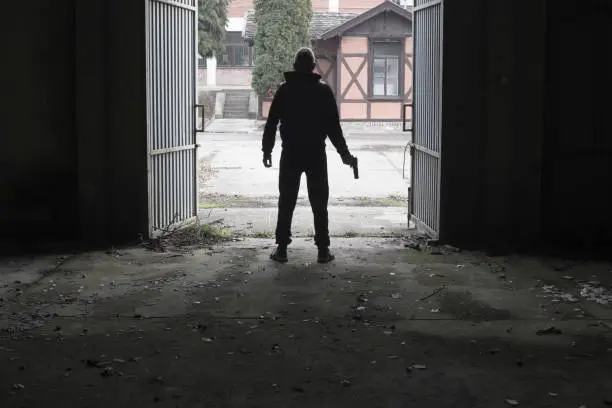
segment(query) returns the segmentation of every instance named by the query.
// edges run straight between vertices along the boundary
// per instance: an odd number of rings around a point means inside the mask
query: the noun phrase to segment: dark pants
[[[314,216],[315,234],[315,244],[321,248],[330,246],[328,223],[328,213],[327,208],[329,196],[329,191],[327,167],[327,158],[324,150],[311,153],[283,151],[281,155],[279,179],[279,189],[278,216],[276,232],[276,244],[281,245],[288,245],[291,241],[291,224],[300,186],[301,173],[306,173],[309,199]]]

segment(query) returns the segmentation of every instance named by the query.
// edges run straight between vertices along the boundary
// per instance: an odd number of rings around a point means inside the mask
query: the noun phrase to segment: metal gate
[[[155,236],[172,225],[192,219],[197,215],[197,160],[195,115],[196,93],[196,74],[197,0],[147,0],[147,96],[149,173],[149,235]]]
[[[426,233],[434,239],[438,239],[440,224],[440,179],[442,104],[442,51],[443,29],[443,0],[416,0],[413,12],[413,35],[414,41],[413,80],[414,88],[412,126],[412,139],[410,143],[411,161],[411,191],[409,199],[411,221],[415,224],[417,229]]]

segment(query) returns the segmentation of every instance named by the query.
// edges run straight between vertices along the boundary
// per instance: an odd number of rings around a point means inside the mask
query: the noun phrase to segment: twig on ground
[[[417,300],[420,301],[424,301],[435,296],[447,288],[447,285],[444,285],[436,289],[430,294],[426,296],[419,299]]]

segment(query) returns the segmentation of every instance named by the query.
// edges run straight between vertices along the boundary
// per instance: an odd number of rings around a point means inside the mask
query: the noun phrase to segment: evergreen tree
[[[253,89],[261,96],[267,96],[274,92],[283,80],[283,73],[291,70],[294,56],[297,50],[302,47],[311,45],[309,28],[312,16],[312,7],[311,0],[254,0],[256,31],[254,41],[254,52],[256,57],[252,80]]]
[[[223,51],[223,41],[225,34],[225,29],[228,19],[227,12],[229,0],[198,0],[198,51],[202,57],[209,58],[215,55],[220,55]]]

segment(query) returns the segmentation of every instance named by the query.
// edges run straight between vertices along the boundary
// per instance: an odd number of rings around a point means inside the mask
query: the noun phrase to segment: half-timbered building
[[[405,109],[412,99],[412,15],[410,11],[390,1],[385,1],[363,13],[347,12],[314,12],[311,24],[311,32],[313,49],[317,58],[317,66],[315,70],[335,93],[341,118],[345,121],[400,121],[404,112],[410,115],[410,109]],[[251,45],[256,34],[256,24],[253,11],[248,11],[246,18],[244,38]],[[260,117],[265,119],[272,99],[265,95],[261,100]]]

